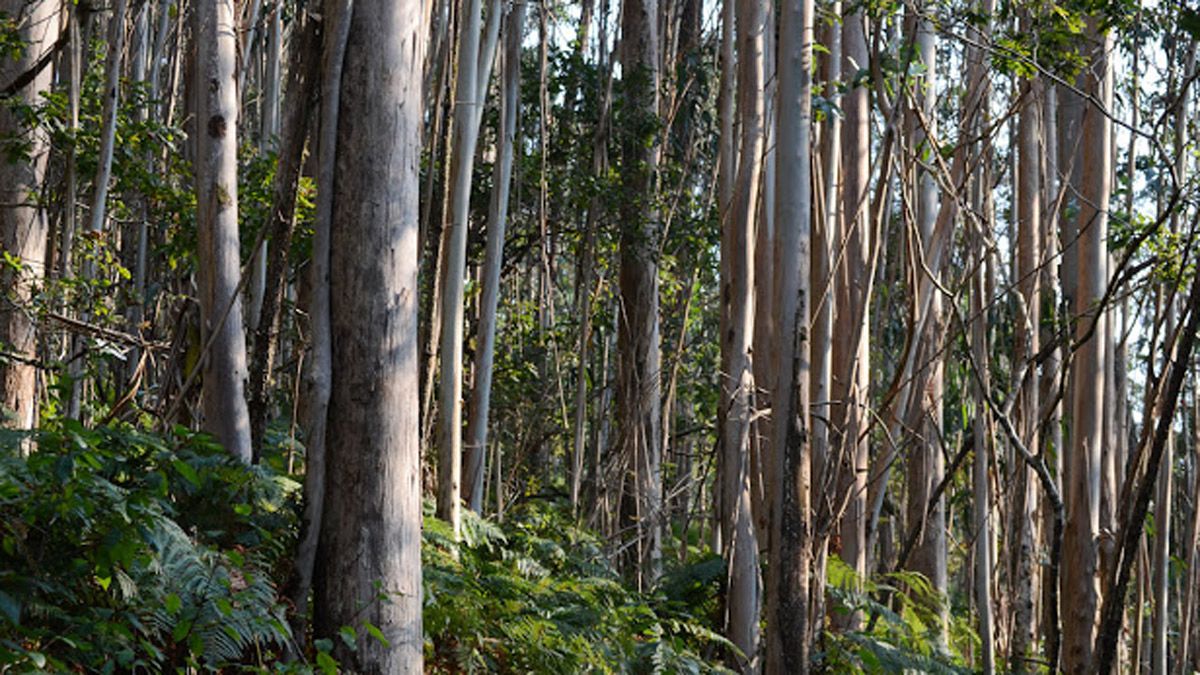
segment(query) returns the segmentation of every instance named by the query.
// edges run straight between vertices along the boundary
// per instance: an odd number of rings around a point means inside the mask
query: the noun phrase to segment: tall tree
[[[626,491],[630,498],[622,500],[622,523],[633,538],[633,559],[639,586],[653,585],[661,571],[661,530],[662,508],[661,465],[661,367],[659,313],[659,243],[661,232],[655,200],[655,176],[659,151],[655,138],[658,132],[659,57],[658,52],[658,0],[624,0],[621,16],[621,41],[622,89],[625,116],[619,127],[622,163],[619,249],[619,306],[617,401],[618,439],[620,456],[626,467]]]
[[[483,269],[483,282],[478,333],[478,345],[475,352],[475,380],[471,395],[464,462],[464,487],[470,509],[481,512],[484,496],[485,468],[495,337],[504,241],[508,215],[508,206],[517,122],[519,114],[520,58],[526,5],[518,2],[509,12],[505,27],[505,49],[503,57],[503,99],[501,104],[498,158],[493,171],[493,187],[488,217],[486,251]]]
[[[1098,17],[1089,17],[1086,31],[1088,66],[1079,78],[1080,89],[1088,98],[1083,104],[1080,133],[1088,141],[1080,144],[1079,206],[1075,222],[1077,259],[1075,296],[1071,308],[1074,319],[1073,337],[1078,349],[1074,354],[1069,447],[1066,460],[1066,518],[1062,587],[1064,600],[1063,665],[1068,672],[1092,671],[1092,655],[1099,608],[1098,549],[1100,506],[1100,472],[1106,366],[1106,326],[1099,304],[1108,282],[1106,245],[1111,176],[1112,121],[1108,114],[1112,100],[1112,81],[1109,54],[1113,39]]]
[[[727,370],[722,379],[723,434],[721,468],[722,500],[726,507],[722,524],[728,572],[726,607],[727,635],[745,656],[737,664],[744,672],[756,672],[761,666],[758,653],[761,588],[758,559],[759,544],[755,524],[753,502],[752,421],[755,385],[752,353],[755,340],[756,233],[761,226],[758,206],[763,164],[765,109],[764,91],[765,37],[769,23],[765,4],[756,0],[736,1],[738,57],[738,117],[741,136],[732,206],[722,219],[722,270],[722,296],[728,304],[726,327],[722,334],[722,357]]]
[[[779,649],[778,660],[768,657],[772,673],[808,673],[814,632],[810,624],[811,547],[810,342],[811,237],[813,213],[811,143],[813,20],[813,0],[788,0],[781,4],[778,124],[778,168],[775,205],[778,243],[775,253],[775,307],[780,318],[776,389],[773,396],[774,452],[770,466],[773,479],[770,567],[773,575],[774,612],[767,618],[773,634],[767,646]]]
[[[326,501],[316,573],[315,634],[335,640],[344,668],[362,673],[422,673],[421,503],[418,405],[417,290],[418,177],[422,111],[422,69],[426,37],[421,4],[415,0],[357,0],[353,6],[342,79],[336,143],[338,168],[331,185],[320,186],[333,192],[330,271],[333,381],[329,409]],[[352,652],[337,637],[342,626],[352,626],[362,635],[372,625],[385,639],[362,639]]]
[[[193,8],[198,82],[195,98],[197,135],[196,164],[197,225],[199,236],[199,280],[203,343],[205,347],[203,401],[205,425],[231,454],[248,463],[251,458],[250,420],[243,387],[248,374],[241,296],[240,245],[238,231],[237,135],[239,108],[236,67],[236,20],[233,0],[201,0]]]
[[[47,136],[45,130],[26,127],[15,108],[4,104],[0,109],[0,135],[22,138],[25,152],[0,162],[0,251],[20,262],[19,268],[7,264],[0,273],[0,282],[5,290],[0,303],[0,338],[5,354],[0,362],[0,404],[5,426],[21,429],[31,429],[37,426],[37,330],[34,311],[29,304],[45,276],[48,229],[46,214],[34,202],[45,175],[48,156]],[[3,0],[0,11],[13,20],[18,38],[25,44],[20,50],[7,52],[0,60],[0,80],[7,83],[34,69],[47,53],[57,35],[59,22],[58,4],[47,0]],[[9,100],[22,105],[34,105],[49,87],[52,72],[42,67],[31,80],[11,93]]]
[[[869,421],[870,341],[868,312],[872,239],[869,220],[871,95],[865,83],[857,79],[843,97],[844,122],[841,130],[842,158],[841,251],[835,276],[835,316],[834,334],[842,337],[834,342],[832,358],[832,401],[830,409],[835,440],[830,450],[844,461],[837,469],[842,482],[837,493],[847,495],[845,508],[840,521],[840,557],[862,577],[867,573],[867,481],[869,449],[865,432]],[[868,20],[864,8],[857,7],[845,17],[842,27],[842,73],[856,73],[869,62],[867,43]],[[854,628],[862,618],[858,613],[835,617],[835,623],[842,628]]]

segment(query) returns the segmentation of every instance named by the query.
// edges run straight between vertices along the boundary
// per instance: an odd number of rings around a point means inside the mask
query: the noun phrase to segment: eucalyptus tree
[[[37,323],[30,303],[44,279],[48,237],[48,222],[45,212],[36,205],[35,195],[42,187],[48,161],[48,143],[44,129],[26,127],[16,107],[4,104],[0,109],[0,134],[23,139],[23,152],[0,163],[0,251],[20,264],[5,265],[0,278],[6,292],[0,302],[0,341],[6,353],[0,361],[0,402],[5,426],[21,429],[31,429],[37,426],[38,359],[37,346]],[[0,60],[0,77],[6,84],[31,71],[35,76],[10,94],[9,101],[24,106],[35,105],[50,86],[52,70],[36,65],[46,57],[58,33],[60,6],[47,0],[6,0],[0,6],[0,12],[12,19],[17,37],[25,44],[25,48],[7,52]]]
[[[1110,54],[1113,38],[1098,16],[1087,17],[1085,52],[1088,64],[1078,80],[1084,100],[1081,104],[1080,136],[1087,141],[1078,143],[1079,203],[1074,225],[1076,260],[1075,294],[1071,307],[1074,318],[1073,337],[1078,346],[1074,354],[1069,446],[1065,462],[1067,518],[1064,534],[1063,589],[1063,625],[1063,667],[1069,672],[1086,672],[1096,667],[1092,662],[1100,599],[1098,539],[1099,535],[1101,462],[1107,349],[1106,324],[1100,303],[1108,283],[1107,259],[1108,207],[1111,194],[1112,121],[1108,114],[1113,98]]]
[[[351,11],[340,89],[333,180],[321,188],[332,191],[329,274],[332,378],[327,430],[326,498],[317,560],[314,635],[334,639],[342,666],[355,672],[422,673],[421,509],[418,382],[417,290],[418,177],[422,111],[422,67],[427,36],[418,0],[356,0],[352,7],[330,2],[325,17]],[[353,651],[337,638],[343,626],[382,634],[383,639],[360,640]]]
[[[204,364],[203,407],[206,426],[231,454],[248,463],[252,457],[250,423],[244,388],[248,370],[241,298],[241,276],[238,216],[237,133],[240,107],[237,94],[235,10],[233,0],[202,0],[193,7],[197,81],[204,83],[195,96],[196,142],[196,213],[199,244],[199,280]]]
[[[463,342],[465,314],[466,249],[472,175],[485,94],[500,23],[501,2],[492,1],[485,36],[483,30],[481,0],[465,0],[460,20],[454,104],[453,138],[450,180],[450,227],[445,245],[444,286],[441,297],[441,366],[439,387],[438,442],[439,474],[437,508],[438,516],[450,522],[456,537],[461,525]]]
[[[732,205],[722,218],[722,296],[728,304],[726,328],[722,333],[722,358],[727,370],[722,377],[721,488],[724,507],[722,526],[728,570],[727,613],[727,635],[746,657],[738,666],[745,672],[756,672],[760,668],[758,619],[761,608],[761,588],[758,559],[759,546],[752,505],[752,437],[755,387],[752,355],[755,338],[756,233],[761,226],[758,206],[763,164],[765,109],[765,37],[770,25],[765,4],[756,0],[739,0],[736,4],[737,81],[740,146]]]
[[[483,283],[478,330],[479,342],[475,352],[475,382],[472,389],[467,428],[467,442],[464,451],[464,490],[470,509],[481,513],[484,497],[485,469],[495,338],[504,242],[508,216],[508,207],[517,124],[519,115],[520,63],[525,11],[525,3],[517,3],[510,9],[504,28],[503,76],[498,148],[498,159],[493,170],[493,187],[488,215],[486,251],[483,269]]]
[[[767,617],[772,636],[767,640],[770,673],[808,673],[815,634],[811,625],[812,587],[823,593],[823,583],[812,578],[812,530],[811,487],[812,456],[810,416],[811,385],[810,354],[813,195],[812,182],[812,100],[813,0],[788,0],[781,5],[777,154],[779,159],[775,203],[778,246],[775,252],[774,305],[780,318],[775,390],[772,397],[774,434],[770,470],[772,474],[770,560],[774,611]]]
[[[655,175],[659,152],[657,141],[660,80],[657,0],[625,0],[621,12],[620,60],[622,68],[621,91],[624,115],[618,126],[622,160],[618,284],[619,291],[618,372],[616,390],[618,451],[625,468],[625,492],[629,498],[622,500],[622,522],[632,551],[630,568],[641,587],[652,585],[661,573],[662,499],[661,470],[662,451],[661,366],[659,311],[659,246],[661,231],[655,195]]]

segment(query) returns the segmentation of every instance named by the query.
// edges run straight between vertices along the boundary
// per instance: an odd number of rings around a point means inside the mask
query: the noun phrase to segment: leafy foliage
[[[424,577],[427,668],[433,672],[649,672],[693,673],[721,671],[708,661],[716,648],[730,645],[710,628],[703,610],[715,607],[716,590],[724,570],[718,558],[674,570],[654,596],[643,596],[629,590],[607,563],[603,547],[593,535],[572,525],[568,517],[554,509],[527,505],[508,513],[502,527],[465,513],[463,542],[455,543],[445,522],[428,517],[425,524]]]
[[[0,665],[107,672],[184,667],[215,669],[228,664],[271,660],[291,639],[271,574],[289,548],[295,521],[292,504],[299,485],[258,469],[241,466],[204,437],[181,431],[164,438],[125,428],[86,429],[71,421],[36,437],[37,451],[24,459],[18,451],[25,439],[8,433],[0,459],[0,608]]]
[[[828,588],[837,613],[860,613],[866,626],[860,630],[825,634],[827,649],[824,655],[824,665],[829,672],[848,673],[905,672],[943,673],[948,674],[970,672],[960,666],[960,659],[952,647],[942,644],[941,634],[949,628],[941,614],[945,601],[921,574],[905,571],[864,579],[835,555],[830,559]],[[956,625],[953,633],[957,636],[963,632],[964,627]],[[880,600],[885,596],[891,598],[890,602]]]

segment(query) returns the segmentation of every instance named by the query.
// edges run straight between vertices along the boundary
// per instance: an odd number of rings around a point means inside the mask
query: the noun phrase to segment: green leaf
[[[172,462],[173,467],[178,471],[183,478],[196,487],[200,487],[201,484],[199,476],[193,467],[182,461],[177,459]]]
[[[382,644],[386,648],[390,648],[390,641],[386,639],[381,630],[370,622],[364,622],[364,626],[368,633]]]
[[[172,639],[176,642],[182,641],[184,637],[186,637],[190,631],[192,626],[192,620],[185,620],[176,624],[172,632]]]
[[[316,656],[316,661],[318,666],[325,675],[336,675],[338,671],[337,669],[338,665],[336,661],[325,651],[319,651]]]
[[[179,596],[174,593],[169,593],[164,600],[164,605],[167,612],[172,615],[177,614],[181,607],[182,602]]]
[[[348,648],[352,651],[357,651],[357,632],[350,626],[343,626],[339,631],[339,635]]]

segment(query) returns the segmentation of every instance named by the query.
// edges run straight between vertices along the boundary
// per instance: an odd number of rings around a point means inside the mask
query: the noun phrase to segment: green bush
[[[0,452],[0,666],[54,670],[81,669],[98,672],[155,671],[185,666],[213,669],[236,663],[266,663],[276,658],[291,637],[272,577],[285,563],[295,528],[294,503],[298,487],[294,481],[237,464],[207,438],[179,430],[165,438],[125,428],[87,429],[68,421],[56,429],[36,435],[37,450],[25,459],[17,450],[24,439],[9,433]]]

